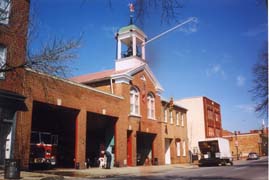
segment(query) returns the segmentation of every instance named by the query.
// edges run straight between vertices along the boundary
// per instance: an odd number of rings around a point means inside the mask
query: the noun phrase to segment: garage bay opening
[[[100,152],[103,151],[109,151],[112,155],[112,159],[111,164],[112,168],[114,164],[115,152],[115,125],[117,118],[100,114],[88,112],[87,115],[87,129],[86,154],[87,166],[90,167],[99,167],[103,165],[104,157],[104,155]]]
[[[76,118],[79,112],[79,111],[74,109],[38,102],[33,102],[32,126],[30,148],[30,152],[29,167],[32,168],[48,167],[52,166],[55,167],[72,168],[74,167],[75,147],[75,126]]]

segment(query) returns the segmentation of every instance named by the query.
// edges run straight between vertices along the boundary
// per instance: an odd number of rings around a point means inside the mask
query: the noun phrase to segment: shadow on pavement
[[[162,177],[154,176],[119,176],[121,177],[107,178],[106,176],[106,179],[114,180],[112,179],[119,180],[127,180],[125,179],[132,180],[153,180],[151,179],[158,180],[242,180],[239,178],[235,178],[223,177],[213,176],[207,177],[209,176],[204,177],[198,176],[200,177],[195,177],[177,176],[160,176]],[[94,178],[97,179],[103,179],[101,178]]]
[[[268,161],[266,160],[259,160],[261,161],[253,160],[247,160],[250,162],[247,164],[240,164],[235,166],[238,167],[263,167],[268,168]]]

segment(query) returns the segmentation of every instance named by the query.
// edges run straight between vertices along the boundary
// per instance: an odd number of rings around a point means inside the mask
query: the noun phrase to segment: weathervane
[[[129,3],[128,6],[129,6],[130,16],[130,24],[133,24],[133,13],[134,15],[135,8],[133,3]]]

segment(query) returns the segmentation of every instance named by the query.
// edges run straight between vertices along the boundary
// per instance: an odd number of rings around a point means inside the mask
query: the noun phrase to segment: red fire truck
[[[43,165],[47,167],[52,167],[56,165],[56,157],[58,141],[58,135],[54,135],[48,132],[46,132],[32,131],[31,135],[30,150],[30,158],[29,163],[30,167],[34,167],[36,165]]]

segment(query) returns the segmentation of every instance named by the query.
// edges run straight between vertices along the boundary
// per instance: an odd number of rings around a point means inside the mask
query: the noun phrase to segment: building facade
[[[232,132],[226,131],[223,134],[223,138],[225,138],[229,140],[230,144],[230,148],[231,154],[232,154],[234,159],[246,159],[249,153],[252,152],[256,152],[259,156],[263,156],[268,155],[268,128],[264,128],[260,130],[250,130],[252,131],[246,133],[242,133],[239,131]]]
[[[20,112],[26,110],[24,103],[25,98],[22,94],[22,88],[17,84],[22,84],[23,77],[19,75],[22,71],[20,68],[13,68],[16,67],[21,67],[25,63],[26,51],[26,41],[28,23],[29,1],[27,0],[23,0],[13,1],[5,0],[0,3],[0,128],[0,167],[4,165],[4,160],[7,158],[14,158],[14,147],[16,146],[15,142],[17,118]],[[5,71],[1,71],[5,68]]]
[[[115,62],[115,69],[102,72],[93,73],[71,78],[71,80],[92,87],[124,97],[127,108],[125,112],[128,116],[126,121],[127,125],[127,165],[161,164],[182,163],[188,161],[188,156],[186,156],[188,147],[187,130],[187,125],[181,126],[165,122],[164,119],[163,109],[166,105],[165,101],[161,100],[160,95],[163,89],[150,69],[146,61],[145,56],[146,51],[144,45],[146,38],[146,36],[141,29],[131,23],[129,26],[121,28],[117,34],[117,58]],[[182,108],[179,106],[175,106],[176,111],[171,111],[172,117],[176,119],[176,112],[181,113],[184,118],[182,121],[186,121],[186,109]],[[163,148],[157,148],[161,146]]]
[[[162,110],[167,102],[161,100],[162,87],[150,69],[145,58],[145,42],[146,36],[142,30],[131,24],[120,29],[117,35],[117,58],[115,64],[115,69],[77,77],[68,80],[59,78],[25,68],[21,68],[26,61],[26,37],[29,7],[29,0],[16,0],[7,5],[9,11],[18,13],[25,23],[17,29],[16,28],[21,21],[10,15],[9,26],[1,25],[0,42],[2,46],[1,63],[5,62],[15,68],[1,74],[0,87],[0,119],[1,132],[1,154],[0,164],[4,163],[4,158],[12,158],[21,159],[21,168],[28,168],[31,154],[31,132],[44,132],[54,134],[58,136],[57,151],[57,167],[84,168],[86,160],[93,167],[97,166],[97,161],[100,156],[101,149],[111,151],[114,166],[129,166],[180,163],[187,162],[186,152],[188,148],[186,109],[179,106],[174,106],[173,119],[176,113],[182,114],[184,127],[170,124],[164,125]],[[9,27],[12,33],[6,32]],[[13,31],[13,24],[15,29],[20,31]]]
[[[189,148],[192,154],[194,155],[193,160],[197,159],[197,156],[199,151],[198,142],[199,140],[203,140],[207,138],[220,137],[222,137],[222,132],[221,113],[221,109],[220,105],[216,102],[206,97],[201,96],[201,97],[186,98],[184,99],[176,100],[175,103],[189,110],[187,111],[188,123],[188,132],[189,144]]]
[[[165,164],[178,163],[187,163],[189,160],[189,153],[188,149],[189,149],[187,133],[187,109],[181,107],[173,103],[173,98],[169,101],[162,99],[162,115],[161,130],[163,135],[165,146]]]

